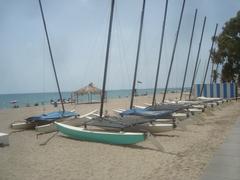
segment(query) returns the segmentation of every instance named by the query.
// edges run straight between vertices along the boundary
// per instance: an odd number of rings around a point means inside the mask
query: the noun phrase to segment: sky
[[[74,91],[92,82],[101,88],[102,84],[110,10],[111,0],[42,0],[42,4],[50,39],[53,54],[61,90],[66,91]],[[0,0],[0,94],[43,92],[56,92],[57,88],[51,63],[39,7],[38,0]],[[181,28],[169,83],[169,87],[180,87],[182,83],[195,10],[198,9],[198,14],[186,82],[186,86],[190,87],[204,16],[208,16],[200,56],[201,62],[196,80],[197,84],[202,81],[211,45],[211,41],[216,23],[219,23],[218,34],[221,32],[225,22],[236,15],[240,8],[240,0],[186,0]],[[131,89],[136,57],[138,36],[142,4],[142,0],[116,0],[113,21],[113,30],[111,40],[108,73],[106,89]],[[165,0],[146,0],[146,5],[141,46],[137,79],[143,84],[137,84],[137,88],[153,88],[154,84],[159,50]],[[182,0],[169,0],[167,19],[159,78],[158,87],[162,89],[165,85],[178,24],[182,4]],[[210,73],[206,79],[209,81]]]

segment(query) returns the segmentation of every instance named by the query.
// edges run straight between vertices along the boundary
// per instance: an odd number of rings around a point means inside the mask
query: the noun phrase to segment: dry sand
[[[101,179],[131,179],[182,180],[193,180],[199,178],[216,149],[224,140],[239,114],[240,102],[231,102],[214,111],[214,116],[208,116],[203,113],[204,120],[195,119],[193,123],[187,126],[187,131],[183,131],[179,129],[156,136],[157,140],[165,147],[167,153],[159,152],[148,140],[131,146],[119,146],[73,140],[57,135],[43,147],[39,145],[53,134],[40,136],[37,140],[35,131],[29,130],[10,134],[10,146],[2,148],[0,148],[0,180],[49,180],[55,179],[62,180],[67,179],[72,180]],[[13,121],[22,120],[28,116],[43,113],[43,107],[30,107],[26,108],[0,110],[0,132],[12,132],[8,125]],[[109,111],[114,108],[127,108],[129,104],[129,99],[119,99],[111,100],[104,105]],[[75,108],[81,115],[99,107],[99,104],[85,105],[67,106],[68,110]],[[135,104],[141,105],[145,102],[151,102],[151,97],[137,97]],[[46,112],[53,110],[53,106],[46,106]],[[171,94],[168,98],[173,99],[179,95]]]

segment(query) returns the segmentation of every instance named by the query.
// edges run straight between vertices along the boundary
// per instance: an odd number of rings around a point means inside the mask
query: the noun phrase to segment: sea
[[[17,107],[21,107],[38,106],[50,104],[51,100],[55,101],[59,100],[59,94],[56,92],[50,92],[46,93],[34,93],[14,94],[0,94],[0,109],[13,108],[14,106]],[[108,90],[106,94],[108,99],[120,98],[127,97],[131,96],[131,90],[129,89],[125,89],[123,90]],[[139,95],[152,95],[153,93],[153,89],[137,89],[136,94]],[[79,96],[79,103],[84,103],[88,102],[90,96],[86,95],[82,95],[84,96]],[[62,92],[62,98],[67,100],[67,99],[71,98],[71,96],[72,92]],[[98,95],[92,95],[92,101],[100,101],[100,96]],[[168,92],[179,92],[181,88],[169,88]],[[158,88],[157,93],[163,93],[164,91],[163,89],[159,89]]]

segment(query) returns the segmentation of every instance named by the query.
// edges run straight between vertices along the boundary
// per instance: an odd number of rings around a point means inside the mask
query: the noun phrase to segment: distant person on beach
[[[55,108],[56,107],[58,106],[58,105],[56,101],[53,103]]]

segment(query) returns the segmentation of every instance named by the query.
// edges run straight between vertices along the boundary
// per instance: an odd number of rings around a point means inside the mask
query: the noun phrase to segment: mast
[[[183,14],[185,5],[185,0],[183,0],[182,9],[181,8],[181,13],[178,26],[177,33],[175,41],[173,50],[172,54],[171,61],[168,74],[166,84],[164,93],[162,101],[163,103],[165,100],[166,94],[168,86],[170,76],[173,62],[175,55],[176,48],[178,40],[179,33],[181,25],[182,19]]]
[[[216,24],[215,29],[214,35],[212,39],[212,43],[209,55],[206,69],[202,85],[200,93],[200,96],[202,96],[202,94],[206,78],[208,70],[211,57],[211,56],[213,49],[214,44],[217,31],[218,25],[219,24]]]
[[[63,113],[65,112],[64,103],[63,105],[63,100],[60,88],[58,79],[56,70],[54,61],[51,48],[50,43],[50,42],[47,29],[46,24],[45,18],[44,15],[42,6],[41,1],[42,0],[39,0],[39,4],[42,18],[45,32],[48,45],[48,47],[49,51],[52,64],[54,72],[55,78],[57,85],[59,95],[61,102]]]
[[[204,20],[202,30],[200,41],[198,50],[196,60],[194,71],[192,80],[190,92],[189,96],[189,100],[190,100],[192,93],[193,85],[195,80],[197,67],[198,65],[199,58],[202,42],[203,37],[206,21],[206,17],[205,15]]]
[[[111,37],[112,29],[113,16],[114,10],[114,6],[115,0],[112,0],[111,2],[111,6],[110,19],[108,33],[107,46],[106,51],[105,62],[104,73],[102,89],[101,101],[100,112],[100,117],[102,117],[103,113],[103,108],[105,96],[105,90],[107,74],[108,61],[109,57],[109,53]]]
[[[163,18],[162,31],[160,45],[159,55],[158,60],[157,71],[155,81],[154,92],[153,94],[152,105],[153,107],[156,103],[156,93],[158,81],[160,66],[160,65],[162,54],[163,43],[165,31],[166,20],[167,14],[168,4],[168,0],[166,0],[165,5],[164,20]]]
[[[144,18],[145,6],[145,0],[143,0],[142,10],[141,14],[140,27],[138,41],[137,53],[135,67],[134,76],[132,88],[131,99],[130,104],[130,108],[131,110],[133,106],[133,102],[135,93],[136,80],[137,74],[138,64],[140,51],[141,45],[142,34],[143,22]]]
[[[184,89],[186,77],[188,67],[191,51],[193,38],[195,27],[197,15],[198,10],[196,8],[195,12],[193,24],[193,28],[192,29],[190,41],[188,54],[187,59],[185,70],[183,82],[180,96],[180,100],[182,100],[182,97]]]

